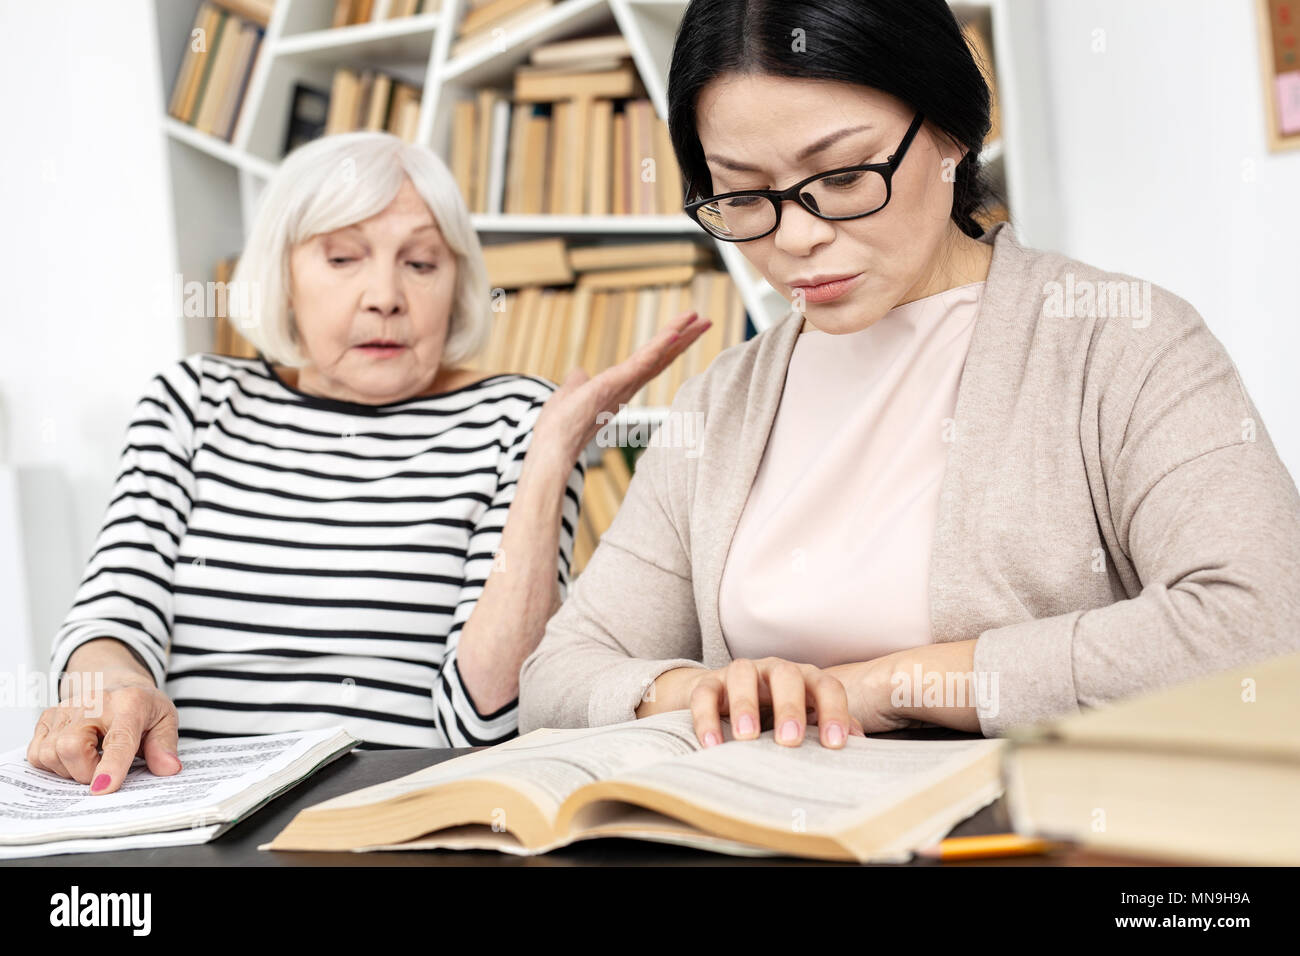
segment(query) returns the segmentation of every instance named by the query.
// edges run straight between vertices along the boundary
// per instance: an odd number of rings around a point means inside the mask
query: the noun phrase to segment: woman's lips
[[[393,344],[372,344],[368,343],[355,347],[364,354],[379,358],[390,357],[398,354],[405,349],[405,346]]]
[[[833,300],[843,295],[860,281],[864,273],[860,273],[852,276],[811,286],[794,286],[790,287],[797,293],[802,293],[805,302],[814,303],[821,303]]]

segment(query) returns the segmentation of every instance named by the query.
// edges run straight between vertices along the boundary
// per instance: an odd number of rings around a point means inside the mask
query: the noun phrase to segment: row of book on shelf
[[[681,213],[684,187],[665,122],[656,113],[633,64],[624,37],[615,35],[560,42],[533,50],[531,62],[515,69],[510,91],[487,87],[454,104],[449,149],[450,165],[472,213],[595,215],[668,215]]]
[[[238,118],[241,103],[261,47],[273,0],[204,0],[198,8],[172,89],[168,110],[169,115],[219,139],[231,141]]]
[[[428,13],[437,12],[441,6],[441,0],[336,0],[330,27],[336,28],[370,22],[377,22]]]
[[[554,6],[557,0],[462,0],[461,8],[463,12],[449,55],[454,58],[472,53],[491,45],[507,34],[519,30]]]
[[[489,344],[471,367],[485,371],[516,371],[560,382],[571,368],[580,366],[591,375],[623,361],[681,313],[694,309],[714,324],[674,362],[628,401],[630,407],[667,406],[683,380],[704,370],[722,350],[745,339],[745,310],[738,290],[727,272],[713,268],[710,249],[687,240],[567,249],[560,238],[487,246],[484,251],[491,285],[499,291],[493,304],[494,318]]]
[[[622,502],[630,483],[632,471],[628,458],[636,453],[637,449],[609,446],[604,449],[597,463],[589,465],[586,472],[577,528],[575,530],[570,572],[571,581],[581,574],[604,532],[610,525]]]

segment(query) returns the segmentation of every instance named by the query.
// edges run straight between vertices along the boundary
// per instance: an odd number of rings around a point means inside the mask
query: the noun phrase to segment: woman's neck
[[[989,273],[993,252],[991,245],[962,233],[953,225],[952,234],[942,250],[935,258],[926,274],[896,305],[901,305],[965,285],[985,280]]]

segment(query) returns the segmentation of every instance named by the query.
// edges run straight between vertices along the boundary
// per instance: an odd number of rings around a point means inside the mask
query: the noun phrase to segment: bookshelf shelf
[[[562,0],[551,9],[519,28],[503,30],[495,42],[488,42],[446,62],[441,75],[444,80],[454,80],[465,86],[491,85],[502,81],[510,76],[514,69],[526,60],[529,50],[534,46],[600,27],[614,25],[607,0]],[[458,0],[444,0],[452,17]]]
[[[389,57],[401,60],[429,59],[432,42],[441,14],[430,13],[386,21],[313,31],[279,38],[273,51],[276,57],[320,58],[336,64],[339,58],[352,56]]]
[[[187,124],[170,117],[164,117],[163,124],[167,135],[212,157],[265,179],[269,178],[274,171],[275,165],[250,155],[218,137],[202,132]]]
[[[614,234],[627,235],[660,234],[693,236],[700,228],[685,215],[621,216],[504,215],[476,213],[471,215],[471,221],[478,231],[494,233],[521,233],[570,235],[593,234]]]

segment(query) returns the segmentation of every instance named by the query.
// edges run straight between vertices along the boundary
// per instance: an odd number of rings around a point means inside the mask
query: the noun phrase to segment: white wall
[[[1300,476],[1300,379],[1294,368],[1300,349],[1300,150],[1268,153],[1254,2],[1237,0],[1043,0],[1044,59],[1048,66],[1050,133],[1055,143],[1064,225],[1062,251],[1081,260],[1151,280],[1192,303],[1228,351],[1293,477]],[[1097,30],[1104,31],[1104,52],[1093,51]]]
[[[39,3],[0,2],[0,92],[7,131],[0,154],[0,205],[5,219],[0,235],[4,346],[0,351],[0,615],[0,678],[46,667],[50,640],[67,610],[105,508],[130,409],[150,376],[179,353],[179,327],[157,309],[155,293],[173,273],[164,147],[158,121],[163,109],[151,4],[141,1]],[[27,743],[36,711],[0,705],[0,750]],[[14,524],[22,525],[22,541],[14,541]],[[32,607],[23,608],[24,594],[32,594]]]

